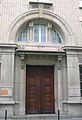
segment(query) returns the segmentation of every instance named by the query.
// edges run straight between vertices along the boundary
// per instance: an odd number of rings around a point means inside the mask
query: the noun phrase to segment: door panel
[[[53,79],[54,79],[53,72],[53,67],[42,67],[41,81],[41,86],[42,98],[41,103],[42,109],[41,107],[42,113],[53,113],[54,111],[54,103],[53,105],[54,101],[54,97],[53,84],[54,86]]]
[[[38,90],[39,83],[40,79],[39,81],[40,77],[39,78],[37,74],[38,70],[37,67],[28,66],[27,69],[27,75],[26,79],[27,77],[27,82],[26,83],[27,87],[25,88],[27,88],[26,93],[26,113],[30,113],[28,114],[34,113],[38,113],[39,107],[39,98],[38,100],[39,88]]]
[[[54,83],[53,83],[54,81],[53,66],[27,66],[27,73],[26,71],[27,75],[26,73],[27,77],[26,75],[27,80],[25,81],[27,81],[26,84],[26,112],[27,114],[36,113],[44,113],[42,114],[49,113],[54,113],[54,85],[53,87]]]

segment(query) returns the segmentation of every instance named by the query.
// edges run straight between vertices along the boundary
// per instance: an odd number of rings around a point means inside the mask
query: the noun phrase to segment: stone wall
[[[53,13],[58,15],[59,16],[67,23],[70,28],[72,32],[72,36],[73,38],[71,44],[74,45],[80,45],[82,44],[81,42],[82,36],[81,32],[82,32],[81,26],[81,22],[79,21],[80,20],[78,19],[82,17],[81,11],[82,12],[81,8],[80,10],[79,7],[79,1],[77,0],[61,0],[63,1],[59,0],[54,0],[53,7]],[[1,25],[0,30],[0,42],[4,42],[6,43],[10,42],[8,40],[8,36],[10,28],[10,27],[16,18],[25,13],[29,11],[29,4],[28,0],[7,0],[3,1],[1,0],[0,5],[0,27]]]
[[[26,83],[26,66],[27,64],[32,65],[53,65],[54,67],[54,79],[55,107],[55,113],[57,114],[58,107],[59,105],[60,109],[62,115],[68,114],[68,115],[77,117],[77,116],[81,117],[82,115],[82,101],[80,95],[80,84],[79,69],[79,65],[82,65],[82,46],[81,48],[82,42],[82,9],[79,8],[79,1],[77,0],[53,0],[53,10],[51,11],[41,10],[39,9],[34,11],[29,9],[29,4],[28,0],[0,0],[0,55],[1,71],[0,88],[0,92],[5,89],[9,91],[8,95],[4,95],[0,96],[0,117],[4,117],[4,112],[7,108],[8,112],[8,116],[19,115],[25,115]],[[15,45],[16,32],[18,32],[19,27],[20,27],[27,21],[32,19],[30,18],[34,18],[37,17],[42,17],[48,20],[50,20],[55,24],[59,26],[62,30],[62,35],[64,32],[65,39],[64,44],[59,46],[49,45],[50,44],[41,46],[34,44],[29,45],[26,43],[21,44],[17,43],[19,46]],[[50,57],[42,58],[41,54],[40,56],[41,58],[37,57],[36,53],[33,58],[31,55],[28,58],[28,54],[25,54],[24,50],[27,51],[36,51],[41,51],[54,52],[55,56],[54,59]],[[58,56],[62,56],[61,63],[59,61],[61,60],[58,60]],[[18,54],[19,50],[21,51],[21,54]],[[15,43],[13,45],[9,44],[11,43]],[[59,103],[58,105],[58,101],[59,99]],[[64,55],[60,55],[63,54],[64,52]],[[64,47],[67,46],[69,47]]]

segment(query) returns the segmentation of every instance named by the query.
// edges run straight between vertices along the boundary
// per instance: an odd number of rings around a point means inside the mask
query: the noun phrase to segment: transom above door
[[[22,26],[19,30],[17,34],[17,38],[16,38],[18,43],[19,41],[20,43],[22,42],[33,43],[31,44],[35,43],[37,44],[39,43],[46,44],[44,43],[62,44],[61,36],[57,29],[55,27],[51,22],[43,20],[44,19],[35,19],[31,21],[30,21]]]
[[[27,64],[26,71],[26,114],[41,114],[54,113],[54,67],[52,66],[28,66]]]

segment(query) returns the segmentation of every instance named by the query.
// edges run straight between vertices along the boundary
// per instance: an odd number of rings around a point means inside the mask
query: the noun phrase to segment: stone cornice
[[[66,101],[67,100],[63,101],[63,104],[82,104],[82,100],[68,100]]]
[[[19,47],[17,46],[19,45],[15,44],[4,43],[0,43],[0,48],[16,48],[17,49]]]
[[[79,50],[78,51],[82,50],[82,46],[65,46],[64,45],[63,50],[68,51],[68,50],[70,51],[73,50],[71,51],[75,50]]]
[[[31,51],[21,50],[17,50],[16,53],[20,55],[24,55],[27,54],[25,55],[30,54],[32,55],[33,54],[37,55],[35,54],[40,55],[58,55],[56,56],[60,55],[64,56],[65,54],[65,52],[61,52],[53,51],[55,52],[51,51]]]

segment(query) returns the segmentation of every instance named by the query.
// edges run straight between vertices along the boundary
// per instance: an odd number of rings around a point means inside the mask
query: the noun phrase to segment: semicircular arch
[[[66,45],[67,44],[71,44],[72,38],[72,31],[68,25],[62,18],[55,14],[46,10],[41,11],[39,10],[34,10],[27,12],[21,15],[13,21],[11,25],[9,30],[8,39],[9,43],[15,43],[16,41],[16,35],[18,31],[20,28],[21,27],[28,22],[34,19],[43,19],[49,21],[54,25],[52,26],[56,26],[55,27],[61,34],[63,40],[63,44]]]

